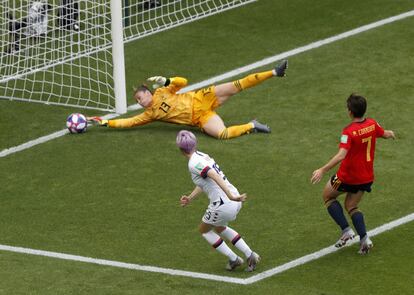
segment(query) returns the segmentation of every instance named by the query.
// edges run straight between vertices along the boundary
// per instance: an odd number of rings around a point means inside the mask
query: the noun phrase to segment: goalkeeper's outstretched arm
[[[182,77],[174,77],[168,78],[161,76],[154,76],[149,78],[148,77],[147,81],[154,83],[152,87],[155,89],[162,87],[167,87],[171,90],[170,91],[174,93],[178,91],[182,88],[186,86],[188,83],[187,79]]]
[[[87,117],[88,121],[96,122],[99,126],[105,126],[113,128],[127,128],[144,125],[153,121],[153,119],[145,112],[130,118],[120,119],[110,120],[106,120],[99,117]]]

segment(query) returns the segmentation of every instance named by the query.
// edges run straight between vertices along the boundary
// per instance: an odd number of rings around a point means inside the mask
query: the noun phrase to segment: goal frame
[[[57,59],[26,71],[17,72],[10,76],[6,75],[1,77],[0,82],[5,84],[5,90],[0,95],[0,99],[22,101],[82,108],[85,109],[93,109],[121,114],[126,113],[128,109],[127,105],[126,82],[124,44],[207,17],[257,1],[258,0],[211,0],[214,5],[208,4],[210,0],[201,1],[200,7],[206,3],[207,10],[188,15],[183,18],[166,16],[170,22],[165,22],[161,19],[160,24],[156,18],[154,22],[160,26],[147,28],[145,17],[141,28],[141,23],[131,25],[129,17],[131,17],[129,10],[133,6],[129,6],[130,0],[99,0],[105,1],[111,11],[108,12],[111,19],[107,24],[112,31],[108,32],[111,39],[110,43],[96,47],[84,52],[80,55],[72,56],[67,56],[62,59]],[[104,85],[110,85],[110,94],[99,91],[101,88],[89,88],[98,90],[98,91],[92,91],[92,95],[72,97],[69,90],[69,96],[60,96],[55,93],[41,92],[34,92],[34,99],[31,95],[27,96],[14,95],[15,91],[21,91],[31,93],[27,88],[16,87],[16,83],[20,81],[26,86],[26,75],[41,75],[49,69],[60,65],[75,63],[77,59],[100,53],[103,51],[109,52],[111,56],[106,59],[113,69],[105,72],[112,78],[111,82],[105,82],[105,79],[101,80]],[[177,10],[177,15],[183,15],[183,11],[187,2],[183,0],[183,10]],[[89,3],[88,0],[73,0],[81,4]],[[100,93],[108,99],[106,103],[100,99]],[[57,87],[70,87],[73,85],[63,84]],[[170,2],[166,2],[166,9],[168,13],[169,9]],[[195,5],[199,5],[196,0],[194,5],[189,7],[194,9]],[[15,86],[8,87],[8,83],[14,83]],[[37,83],[35,79],[27,83]],[[39,80],[38,82],[45,82],[48,80]],[[97,105],[89,105],[90,101]],[[31,0],[21,0],[30,3]],[[181,2],[181,0],[175,0],[172,2]],[[49,99],[54,96],[59,99]],[[38,99],[37,94],[43,95]],[[60,0],[53,0],[53,4]],[[154,9],[154,13],[157,14],[157,9]],[[133,17],[140,16],[135,13]],[[88,88],[75,88],[78,89],[90,89]],[[98,96],[94,100],[94,94]],[[10,65],[6,64],[6,69]],[[13,94],[8,94],[9,90]]]

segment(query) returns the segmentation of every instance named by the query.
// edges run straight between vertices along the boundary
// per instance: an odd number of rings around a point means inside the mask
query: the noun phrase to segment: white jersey
[[[228,187],[231,193],[238,197],[239,193],[235,187],[228,181],[226,177],[217,164],[210,156],[202,152],[196,151],[192,155],[189,161],[188,165],[191,176],[194,184],[200,187],[207,194],[210,201],[210,205],[214,205],[223,204],[231,202],[225,193],[218,185],[215,181],[208,177],[207,178],[207,173],[210,169],[214,169],[223,179]]]

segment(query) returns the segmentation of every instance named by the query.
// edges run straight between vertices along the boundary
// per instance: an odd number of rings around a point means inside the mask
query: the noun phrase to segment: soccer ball
[[[69,115],[66,122],[66,125],[70,133],[82,133],[86,131],[87,127],[87,120],[85,116],[79,113],[74,113],[70,115]]]

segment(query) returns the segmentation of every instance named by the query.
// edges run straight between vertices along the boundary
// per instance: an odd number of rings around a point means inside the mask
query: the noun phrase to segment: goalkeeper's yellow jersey
[[[108,126],[115,128],[125,128],[143,125],[155,121],[162,121],[179,124],[193,125],[193,100],[194,92],[190,92],[178,94],[176,92],[187,85],[187,79],[180,77],[170,78],[170,83],[168,86],[159,88],[155,91],[152,97],[152,104],[142,113],[131,118],[111,120],[108,121]]]

